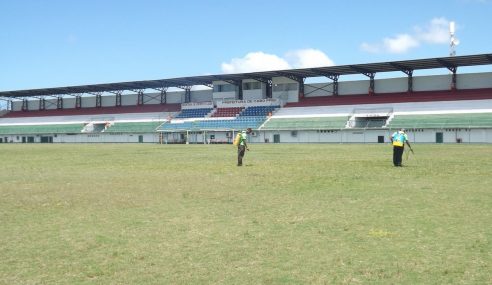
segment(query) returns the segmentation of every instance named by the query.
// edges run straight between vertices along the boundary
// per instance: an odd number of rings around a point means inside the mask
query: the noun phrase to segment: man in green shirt
[[[238,161],[237,166],[242,166],[242,161],[245,154],[245,151],[248,150],[249,152],[249,149],[247,145],[247,141],[248,135],[249,134],[252,132],[252,129],[248,127],[246,131],[242,131],[239,138],[238,147]]]

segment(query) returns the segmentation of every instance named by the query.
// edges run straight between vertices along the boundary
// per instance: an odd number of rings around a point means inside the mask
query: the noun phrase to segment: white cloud
[[[426,27],[422,28],[418,26],[414,28],[415,32],[415,37],[421,41],[426,43],[433,44],[447,44],[449,41],[449,23],[451,22],[444,18],[436,18],[431,20],[431,21]]]
[[[449,21],[444,18],[433,18],[425,27],[415,26],[413,34],[399,34],[393,37],[387,37],[377,43],[369,43],[363,42],[360,46],[361,50],[372,53],[405,53],[414,48],[416,48],[424,44],[447,44],[449,41]]]
[[[242,73],[260,71],[281,70],[295,68],[302,68],[326,66],[330,66],[335,65],[333,61],[321,51],[316,49],[304,49],[300,50],[296,50],[288,52],[282,57],[273,54],[269,54],[262,52],[252,52],[247,54],[241,58],[233,58],[229,63],[222,63],[221,67],[223,73]]]
[[[321,51],[316,49],[304,49],[302,50],[298,50],[289,52],[286,54],[286,58],[291,64],[295,68],[305,68],[314,67],[329,66],[333,66],[334,62],[325,54]]]
[[[385,50],[391,53],[404,53],[408,51],[410,49],[419,46],[419,42],[413,37],[411,35],[405,34],[400,34],[402,35],[398,35],[393,38],[387,38],[383,39],[383,45]]]
[[[260,71],[262,71],[288,69],[291,68],[287,61],[275,55],[263,53],[264,52],[252,52],[241,58],[234,58],[228,63],[222,63],[221,67],[224,73],[242,73]]]
[[[360,47],[361,49],[362,50],[371,53],[378,53],[382,52],[382,45],[380,44],[368,44],[370,43],[363,42]]]

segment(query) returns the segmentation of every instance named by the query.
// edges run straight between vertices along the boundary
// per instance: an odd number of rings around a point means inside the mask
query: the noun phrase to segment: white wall
[[[399,78],[383,79],[375,80],[375,93],[392,93],[407,92],[408,88],[408,78],[406,77],[401,77],[403,78]]]
[[[462,74],[458,74],[457,77],[457,88],[460,89],[465,89],[488,88],[492,88],[492,72],[487,72],[489,73],[484,73]]]
[[[369,86],[369,80],[364,80],[360,81],[357,81],[339,82],[339,95],[361,94],[368,94]]]
[[[210,90],[200,90],[192,91],[191,94],[191,101],[194,102],[209,102],[213,100],[213,93],[212,89],[208,89]]]
[[[266,98],[265,94],[265,90],[259,89],[255,89],[253,90],[243,90],[243,100],[253,100],[264,99]]]
[[[413,77],[413,91],[433,91],[446,90],[450,90],[452,76],[451,74],[447,75],[424,76]]]

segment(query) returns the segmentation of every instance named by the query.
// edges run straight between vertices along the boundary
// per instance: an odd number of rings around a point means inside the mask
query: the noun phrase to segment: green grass
[[[410,284],[492,284],[492,145],[414,145],[415,154],[400,169],[392,166],[392,148],[388,145],[294,145],[284,144],[252,145],[242,168],[236,167],[236,152],[232,145],[148,145],[126,144],[26,145],[2,144],[0,182],[0,284]]]

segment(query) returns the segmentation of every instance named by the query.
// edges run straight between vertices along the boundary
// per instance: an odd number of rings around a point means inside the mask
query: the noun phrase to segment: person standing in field
[[[406,143],[412,152],[413,154],[413,151],[408,140],[408,136],[405,132],[405,128],[404,130],[403,128],[398,131],[393,133],[390,139],[392,143],[393,147],[393,162],[394,166],[402,167],[402,157],[404,150],[404,144]]]
[[[247,143],[247,140],[248,136],[252,131],[252,129],[251,128],[247,128],[247,130],[240,133],[238,135],[236,139],[235,144],[237,144],[238,150],[238,159],[237,166],[242,166],[243,156],[244,158],[245,152],[246,150],[250,151],[249,150]]]

